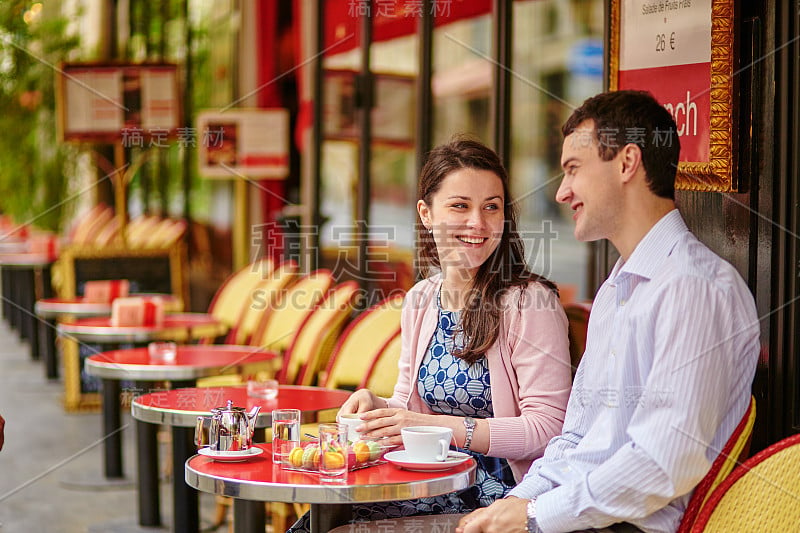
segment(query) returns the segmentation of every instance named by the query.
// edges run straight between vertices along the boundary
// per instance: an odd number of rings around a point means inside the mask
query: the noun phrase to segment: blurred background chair
[[[354,281],[347,281],[336,286],[316,307],[304,320],[286,352],[281,370],[277,377],[280,383],[303,385],[316,385],[319,371],[326,366],[337,340],[353,311],[356,299],[359,294],[359,285]]]
[[[401,352],[401,334],[398,330],[395,335],[386,342],[384,346],[380,349],[377,356],[373,362],[359,388],[366,388],[375,394],[381,397],[388,397],[392,396],[399,373],[399,369],[398,364]]]
[[[250,264],[232,274],[223,283],[217,290],[208,308],[208,312],[220,321],[224,323],[230,328],[234,328],[240,317],[248,294],[255,288],[258,283],[269,278],[275,266],[269,258],[265,258]]]
[[[564,309],[568,319],[569,328],[568,331],[572,375],[574,376],[586,347],[586,342],[591,304],[587,303],[582,303],[573,302],[564,304]]]
[[[365,379],[372,364],[388,341],[400,331],[400,320],[402,308],[403,294],[397,294],[374,305],[363,312],[351,322],[342,334],[332,354],[326,370],[320,374],[319,382],[328,388],[344,388],[355,389]]]
[[[314,309],[318,303],[324,299],[334,282],[331,271],[326,269],[319,269],[302,277],[286,290],[281,292],[275,300],[269,303],[269,307],[251,337],[249,344],[282,353],[288,348],[300,326],[306,318]]]
[[[747,460],[733,471],[712,493],[691,529],[692,532],[723,533],[778,532],[799,531],[800,525],[800,434],[796,434],[770,446]]]
[[[751,402],[742,419],[713,463],[709,471],[695,489],[679,526],[678,533],[690,533],[700,511],[704,506],[710,495],[733,470],[739,464],[746,459],[749,454],[750,443],[756,414],[755,398],[751,396]]]

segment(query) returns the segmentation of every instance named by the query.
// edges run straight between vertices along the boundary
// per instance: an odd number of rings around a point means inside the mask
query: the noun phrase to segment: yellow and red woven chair
[[[796,434],[768,447],[747,460],[733,471],[712,493],[698,515],[690,531],[712,533],[788,532],[800,530],[800,435]]]
[[[742,461],[748,456],[756,412],[755,398],[751,396],[751,402],[743,417],[713,463],[710,469],[695,489],[679,526],[678,533],[690,533],[700,511],[710,495],[733,470]]]
[[[387,340],[383,347],[380,349],[377,356],[373,362],[359,388],[366,388],[375,394],[381,397],[391,397],[399,374],[399,368],[398,364],[401,352],[401,347],[402,343],[400,331],[397,331],[393,337]]]
[[[308,386],[317,384],[317,377],[321,369],[326,367],[331,354],[342,331],[353,312],[355,302],[359,294],[359,285],[354,281],[347,281],[337,285],[329,293],[304,320],[285,354],[283,364],[277,378],[282,383]]]
[[[325,371],[319,375],[319,383],[328,388],[347,388],[354,389],[365,379],[372,364],[388,340],[394,337],[400,329],[400,320],[404,294],[397,294],[385,299],[364,311],[349,324],[339,339]]]

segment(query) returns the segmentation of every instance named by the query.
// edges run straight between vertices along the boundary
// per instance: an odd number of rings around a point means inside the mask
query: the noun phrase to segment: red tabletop
[[[147,348],[137,348],[121,350],[114,350],[92,355],[85,360],[86,373],[105,379],[157,381],[164,380],[187,380],[227,373],[243,373],[243,366],[268,362],[281,358],[279,354],[248,346],[230,345],[178,345],[175,362],[152,362]]]
[[[61,298],[56,297],[41,299],[36,302],[35,311],[38,316],[46,318],[52,318],[60,316],[69,315],[77,317],[92,317],[106,315],[111,315],[112,309],[112,303],[90,302],[86,301],[84,297],[68,298]],[[144,293],[136,293],[129,296],[158,297],[164,301],[165,309],[179,311],[182,305],[181,300],[170,294]]]
[[[434,496],[468,488],[475,482],[475,465],[474,459],[448,470],[436,472],[416,472],[400,469],[388,463],[349,472],[341,481],[326,482],[317,474],[285,469],[273,464],[270,444],[257,444],[266,451],[258,456],[243,462],[234,463],[214,461],[208,457],[197,455],[186,461],[185,480],[191,486],[202,491],[256,501],[303,502],[314,504],[347,504],[410,499]]]
[[[58,329],[58,334],[72,337],[79,341],[102,343],[148,342],[154,340],[183,340],[224,334],[228,330],[226,326],[211,315],[204,313],[175,313],[165,315],[163,323],[160,327],[148,326],[111,326],[111,317],[92,317],[59,324]]]
[[[239,386],[187,388],[153,392],[136,397],[132,402],[131,409],[133,417],[141,421],[185,427],[195,427],[197,416],[210,415],[211,409],[225,406],[230,399],[235,407],[243,407],[248,411],[257,404],[262,407],[256,422],[256,427],[269,427],[271,423],[271,411],[275,409],[295,408],[301,410],[303,424],[318,421],[320,412],[339,408],[350,397],[350,391],[328,389],[317,387],[311,387],[280,385],[278,397],[272,400],[254,398],[247,395],[246,386]]]

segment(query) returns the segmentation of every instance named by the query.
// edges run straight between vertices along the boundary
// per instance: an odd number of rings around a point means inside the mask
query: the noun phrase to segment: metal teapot
[[[261,406],[255,406],[247,413],[243,407],[234,407],[230,399],[225,407],[212,408],[210,417],[198,416],[195,431],[195,444],[200,447],[207,445],[211,450],[223,452],[240,451],[247,451],[252,445],[252,439],[255,427],[255,422]]]

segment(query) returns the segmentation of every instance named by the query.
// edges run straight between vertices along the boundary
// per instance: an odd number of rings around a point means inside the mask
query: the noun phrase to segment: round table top
[[[37,315],[43,318],[55,318],[66,315],[83,318],[107,315],[111,315],[112,309],[112,304],[107,302],[87,302],[84,297],[66,298],[61,298],[55,297],[38,300],[35,305],[35,311]],[[144,293],[136,293],[129,296],[144,297],[160,297],[164,302],[166,309],[178,309],[181,304],[180,299],[170,294]]]
[[[272,463],[271,444],[257,444],[266,452],[243,462],[217,462],[206,456],[196,455],[187,460],[185,467],[185,479],[188,485],[201,491],[256,501],[304,502],[314,504],[346,504],[401,500],[434,496],[465,489],[474,484],[476,467],[474,459],[444,471],[418,472],[403,470],[388,463],[348,472],[340,481],[327,482],[317,474],[286,469]]]
[[[89,317],[59,324],[57,330],[59,335],[72,337],[78,341],[100,343],[142,343],[157,340],[183,340],[191,338],[210,337],[221,335],[227,331],[227,327],[211,315],[206,313],[175,313],[165,315],[163,323],[160,327],[150,326],[111,326],[111,317]]]
[[[198,416],[209,416],[213,408],[226,406],[229,400],[237,407],[243,407],[248,411],[257,405],[262,407],[256,421],[256,427],[271,427],[271,410],[292,408],[301,410],[301,423],[312,423],[319,420],[319,415],[322,411],[337,410],[352,395],[350,391],[301,386],[280,385],[277,398],[270,400],[248,396],[246,386],[234,386],[187,388],[152,392],[134,398],[131,405],[131,411],[134,418],[146,422],[184,427],[194,427]]]
[[[271,361],[281,357],[277,353],[248,346],[230,345],[178,345],[174,362],[151,361],[147,347],[121,350],[113,350],[92,355],[85,359],[85,368],[88,374],[105,379],[156,381],[167,380],[171,381],[188,380],[228,373],[236,372],[244,365]]]

